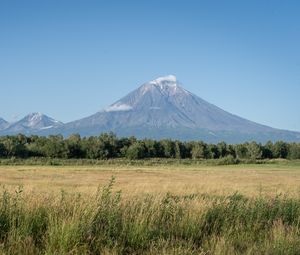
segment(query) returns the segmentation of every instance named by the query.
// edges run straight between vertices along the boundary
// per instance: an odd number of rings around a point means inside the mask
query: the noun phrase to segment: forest
[[[187,159],[218,159],[222,158],[235,159],[249,159],[253,160],[268,159],[300,159],[300,143],[289,143],[282,141],[272,142],[270,141],[264,144],[258,143],[253,141],[240,144],[226,144],[224,141],[217,144],[209,144],[202,141],[183,141],[166,139],[162,140],[158,140],[144,139],[140,140],[134,137],[127,137],[119,138],[113,133],[104,133],[98,136],[82,137],[77,134],[72,135],[65,139],[62,135],[52,135],[47,137],[34,135],[28,136],[21,134],[13,136],[4,136],[0,137],[0,158],[30,158],[34,157],[70,159],[102,159],[124,158],[131,159],[162,158]]]

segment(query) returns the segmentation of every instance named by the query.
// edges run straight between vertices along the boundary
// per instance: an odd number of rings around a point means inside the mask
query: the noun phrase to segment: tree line
[[[62,135],[52,135],[47,137],[34,135],[30,136],[26,136],[21,134],[13,136],[6,136],[0,137],[0,158],[9,158],[16,157],[20,158],[41,157],[72,159],[76,158],[97,159],[125,158],[132,159],[159,158],[196,159],[216,159],[230,157],[236,159],[254,159],[252,160],[281,158],[286,159],[300,159],[300,143],[290,143],[279,141],[274,143],[270,141],[264,144],[253,142],[248,142],[241,144],[229,144],[222,142],[215,144],[209,144],[202,141],[182,141],[166,139],[162,140],[145,139],[139,140],[134,137],[122,138],[118,138],[114,133],[104,133],[98,136],[82,137],[76,133],[65,139]]]

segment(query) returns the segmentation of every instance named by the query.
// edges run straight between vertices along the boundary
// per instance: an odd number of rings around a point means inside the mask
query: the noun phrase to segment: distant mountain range
[[[63,125],[63,123],[59,121],[53,119],[41,113],[31,113],[20,120],[16,122],[10,124],[2,119],[4,122],[2,129],[1,126],[1,119],[0,122],[0,134],[16,134],[20,133],[27,134],[39,134],[39,133],[44,131],[49,130],[49,134],[53,132],[56,128],[64,126]]]
[[[252,140],[263,142],[270,140],[300,141],[300,133],[289,131],[276,129],[250,121],[227,112],[214,105],[209,103],[181,87],[175,76],[171,76],[162,77],[144,84],[137,89],[105,109],[91,116],[65,124],[40,113],[34,113],[27,116],[18,122],[9,124],[0,118],[0,135],[21,133],[45,135],[54,134],[62,134],[67,136],[73,133],[78,133],[84,136],[97,135],[103,132],[113,131],[119,136],[129,136],[133,135],[139,138],[153,138],[157,139],[168,138],[184,140],[203,140],[207,142],[216,142],[223,141],[235,143]]]

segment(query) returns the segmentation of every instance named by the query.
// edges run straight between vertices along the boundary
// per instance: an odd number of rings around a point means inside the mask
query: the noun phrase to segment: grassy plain
[[[280,161],[270,164],[246,164],[217,166],[195,165],[186,165],[180,164],[170,165],[140,166],[120,164],[107,164],[104,160],[102,165],[70,166],[31,166],[27,165],[7,166],[0,166],[0,185],[4,186],[8,189],[14,189],[18,186],[22,186],[26,192],[30,191],[47,192],[59,192],[62,190],[75,192],[90,193],[96,192],[98,187],[106,184],[112,176],[116,177],[115,189],[121,189],[125,194],[148,193],[164,193],[169,192],[178,194],[205,193],[226,195],[238,192],[247,196],[253,196],[262,195],[273,196],[280,193],[292,196],[298,196],[300,193],[300,162],[294,161]]]
[[[159,164],[153,165],[137,164],[129,165],[102,161],[102,164],[74,166],[4,165],[0,167],[0,182],[2,194],[0,198],[0,254],[219,254],[300,254],[300,162],[278,161],[271,164],[257,164],[218,166],[208,166],[204,164]]]

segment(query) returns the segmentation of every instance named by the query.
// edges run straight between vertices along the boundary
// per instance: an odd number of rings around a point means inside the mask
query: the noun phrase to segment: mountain
[[[1,134],[16,134],[20,133],[29,134],[37,134],[40,132],[47,130],[52,130],[51,133],[56,128],[60,127],[64,124],[63,123],[53,119],[41,113],[31,113],[26,116],[22,119],[16,122],[11,124],[5,129],[1,131]]]
[[[0,130],[2,130],[6,128],[8,128],[6,127],[10,124],[8,122],[1,118],[0,119]]]
[[[158,139],[169,138],[183,140],[201,140],[214,143],[222,141],[230,143],[238,143],[246,141],[250,141],[265,142],[269,140],[274,141],[280,140],[300,142],[300,133],[290,131],[275,129],[240,117],[225,111],[215,105],[211,104],[183,88],[174,75],[159,78],[146,83],[100,112],[85,118],[64,124],[40,113],[34,113],[27,116],[21,120],[10,125],[2,131],[0,129],[0,135],[21,133],[30,134],[46,135],[53,134],[62,134],[65,136],[75,133],[79,133],[83,136],[98,135],[103,132],[113,132],[120,136],[135,136],[139,138],[151,138]]]
[[[68,123],[57,130],[65,135],[69,135],[73,133],[79,133],[84,136],[97,135],[102,132],[112,131],[121,136],[127,136],[134,135],[140,138],[169,138],[187,140],[195,139],[210,142],[226,141],[229,142],[240,142],[250,140],[254,140],[263,142],[270,140],[300,141],[300,133],[275,129],[242,118],[227,112],[214,105],[209,103],[181,87],[175,76],[171,76],[161,77],[144,84],[137,89],[108,107],[102,111],[83,119]]]

